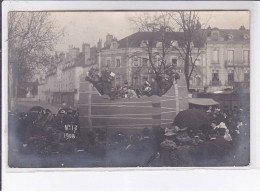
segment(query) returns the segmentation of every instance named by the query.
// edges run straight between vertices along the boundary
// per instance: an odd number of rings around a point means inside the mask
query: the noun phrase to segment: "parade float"
[[[95,129],[125,130],[124,132],[143,129],[144,127],[151,128],[155,126],[168,127],[172,125],[174,119],[179,112],[188,108],[188,95],[186,83],[184,74],[180,74],[180,79],[175,83],[172,86],[165,94],[161,96],[153,95],[149,97],[147,96],[143,96],[139,98],[128,98],[110,99],[110,97],[106,95],[101,95],[95,87],[89,82],[85,80],[85,76],[83,74],[80,79],[79,98],[79,118],[80,130],[82,135],[89,131],[95,131]]]

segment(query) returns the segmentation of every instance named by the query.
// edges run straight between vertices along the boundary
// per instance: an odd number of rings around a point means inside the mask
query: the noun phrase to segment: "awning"
[[[219,105],[219,103],[214,100],[210,98],[193,98],[189,99],[189,104],[192,104],[204,106],[210,106]]]

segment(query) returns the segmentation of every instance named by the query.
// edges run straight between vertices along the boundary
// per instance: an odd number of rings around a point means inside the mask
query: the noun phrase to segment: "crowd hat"
[[[186,134],[187,135],[183,134],[179,134],[181,135],[177,135],[177,137],[176,137],[178,141],[183,143],[188,142],[191,140],[190,136]]]
[[[180,131],[182,132],[187,130],[189,128],[187,127],[183,127],[185,128],[181,128]]]
[[[164,131],[166,133],[172,131],[174,130],[170,128],[169,130],[169,128],[165,128]]]
[[[220,124],[216,126],[218,128],[222,128],[227,129],[227,127],[225,123],[223,122],[220,123]]]
[[[177,146],[175,142],[171,140],[167,140],[163,141],[160,145],[162,147],[168,149],[173,149],[177,148]]]
[[[173,126],[173,130],[177,132],[181,130],[180,129],[178,126]]]
[[[111,71],[110,76],[115,77],[115,73],[112,72]]]
[[[169,131],[164,134],[164,135],[168,137],[175,136],[177,134],[172,131]]]

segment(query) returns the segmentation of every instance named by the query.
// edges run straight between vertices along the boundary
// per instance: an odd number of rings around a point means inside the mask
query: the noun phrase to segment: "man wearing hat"
[[[178,159],[176,154],[176,150],[177,146],[175,142],[175,138],[176,134],[173,129],[169,129],[167,128],[165,129],[165,133],[164,135],[165,139],[160,145],[160,162],[162,166],[177,166],[178,164]]]
[[[230,142],[224,139],[225,130],[224,128],[220,128],[218,131],[219,134],[218,135],[216,130],[210,130],[209,133],[209,140],[204,143],[203,150],[203,154],[205,161],[205,165],[208,166],[221,166],[224,161],[228,155],[230,151],[231,146]]]
[[[188,135],[187,131],[187,127],[183,128],[178,130],[176,137],[177,147],[176,152],[179,159],[179,166],[193,166],[192,157],[191,155],[193,143],[194,143],[192,138]]]

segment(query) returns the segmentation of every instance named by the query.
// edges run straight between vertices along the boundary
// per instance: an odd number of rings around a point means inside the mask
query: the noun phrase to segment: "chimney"
[[[66,53],[61,52],[60,55],[61,60],[64,61],[65,61],[65,57],[66,59],[65,54]]]
[[[113,35],[107,34],[106,39],[106,41],[104,45],[106,47],[110,45],[111,45],[111,43],[113,39]]]
[[[97,61],[97,48],[96,47],[92,47],[91,49],[90,47],[90,55],[91,63],[96,63]]]
[[[100,51],[102,47],[102,39],[99,39],[98,43],[97,44],[97,50]]]
[[[85,42],[82,46],[82,51],[84,55],[85,61],[84,59],[84,64],[88,64],[88,60],[90,59],[90,45],[86,43]]]
[[[73,48],[73,45],[69,45],[69,54]]]
[[[246,30],[246,29],[244,25],[243,25],[238,29],[242,30]]]

